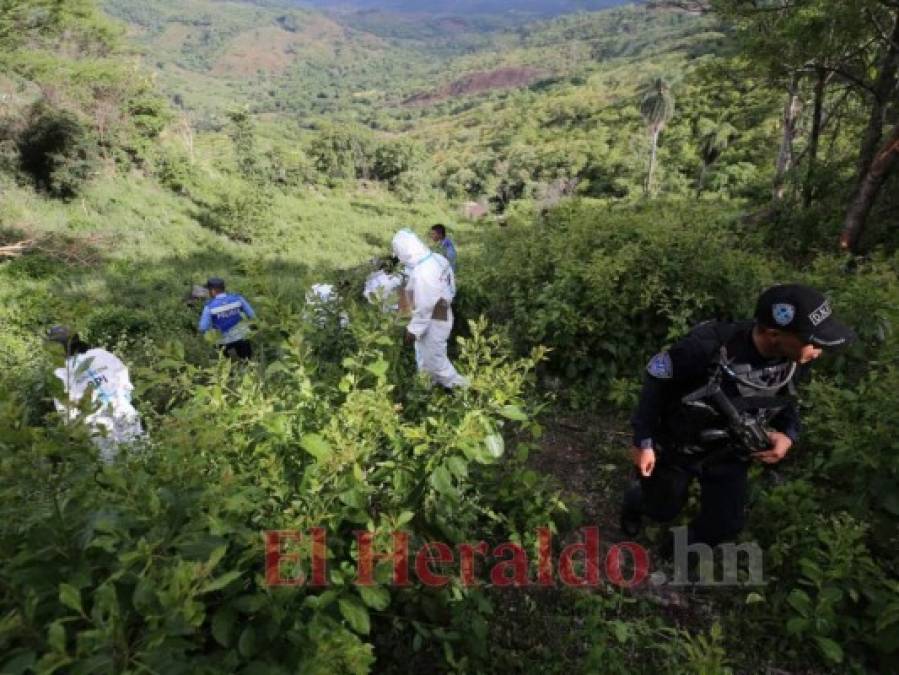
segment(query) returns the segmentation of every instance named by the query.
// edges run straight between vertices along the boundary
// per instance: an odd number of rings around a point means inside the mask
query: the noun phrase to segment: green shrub
[[[171,151],[167,151],[157,154],[155,165],[155,173],[161,185],[179,194],[189,194],[191,187],[197,179],[197,173],[188,156],[184,153],[178,153]]]
[[[353,317],[353,350],[337,372],[319,372],[296,323],[280,324],[279,359],[266,366],[237,367],[224,359],[211,369],[188,364],[177,344],[160,347],[131,369],[151,443],[125,451],[120,464],[99,468],[83,427],[58,425],[55,416],[33,426],[22,421],[17,390],[0,391],[0,471],[0,561],[3,670],[152,670],[165,673],[288,672],[301,662],[305,672],[366,673],[374,663],[373,645],[409,644],[416,634],[429,662],[465,670],[485,668],[488,604],[456,581],[443,589],[377,587],[363,590],[353,583],[356,553],[354,530],[409,531],[413,549],[437,537],[450,543],[503,537],[531,544],[533,523],[551,525],[560,505],[511,444],[514,434],[534,429],[524,397],[540,353],[520,362],[502,357],[503,348],[478,325],[462,348],[460,362],[473,379],[471,389],[450,397],[428,392],[415,380],[394,380],[395,360],[410,356],[396,347],[399,338],[376,327],[384,317],[374,310]],[[264,583],[262,529],[307,529],[313,525],[328,528],[329,588],[270,588]],[[379,566],[375,577],[383,584],[390,566]]]
[[[215,201],[205,206],[199,215],[198,221],[206,227],[235,241],[249,243],[263,236],[271,230],[272,224],[270,220],[271,214],[272,195],[270,191],[257,185],[252,185],[239,179],[230,179],[225,186],[219,187]]]
[[[150,312],[130,307],[105,306],[92,311],[85,321],[85,334],[90,340],[100,344],[111,344],[121,339],[135,338],[148,333],[153,328],[153,317]]]
[[[648,357],[704,319],[750,318],[757,294],[778,274],[770,259],[748,252],[731,227],[731,216],[718,205],[692,206],[681,203],[659,203],[625,209],[611,209],[591,200],[568,200],[542,218],[527,212],[511,216],[505,226],[492,228],[484,233],[481,259],[470,264],[462,299],[464,313],[486,312],[495,321],[507,326],[515,344],[524,351],[539,343],[552,349],[549,362],[556,372],[590,392],[604,391],[614,378],[639,376]]]
[[[21,170],[32,178],[37,188],[61,198],[70,198],[76,196],[96,170],[98,165],[96,142],[87,126],[72,112],[52,107],[44,102],[38,102],[31,110],[28,123],[18,140],[18,146]]]

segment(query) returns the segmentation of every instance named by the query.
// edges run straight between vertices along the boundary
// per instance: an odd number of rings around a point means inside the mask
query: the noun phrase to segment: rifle
[[[702,399],[708,400],[711,407],[723,417],[727,424],[727,429],[707,429],[700,432],[699,437],[702,444],[724,441],[733,441],[724,448],[710,452],[703,458],[703,462],[728,455],[735,455],[743,461],[748,461],[754,453],[766,450],[772,447],[767,431],[756,417],[740,412],[721,389],[719,383],[715,381],[684,398],[684,403],[695,404]]]

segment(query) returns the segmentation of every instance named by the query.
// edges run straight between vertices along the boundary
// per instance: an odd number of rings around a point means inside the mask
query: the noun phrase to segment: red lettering
[[[310,585],[316,587],[323,587],[328,585],[327,570],[327,558],[326,529],[319,527],[315,527],[310,529],[312,536],[312,547],[311,556],[312,568],[311,581]]]
[[[450,580],[449,576],[433,573],[429,565],[430,563],[443,564],[454,563],[454,558],[453,553],[450,547],[444,543],[438,542],[427,542],[419,551],[416,557],[415,565],[416,573],[420,581],[425,585],[435,587],[445,586]],[[432,549],[436,549],[436,556],[431,553]]]
[[[538,574],[537,583],[542,586],[554,586],[552,566],[552,534],[550,529],[546,527],[537,528],[538,540]]]
[[[273,530],[264,532],[266,545],[265,564],[266,584],[270,586],[300,586],[306,580],[301,570],[298,576],[290,578],[281,577],[281,562],[286,561],[295,565],[299,560],[299,553],[295,552],[287,554],[283,551],[282,542],[292,541],[298,543],[303,539],[300,531],[286,530]]]
[[[606,573],[609,580],[620,587],[629,588],[642,584],[648,576],[649,558],[645,548],[633,542],[622,542],[611,547],[606,558]],[[633,574],[630,580],[624,580],[621,570],[621,554],[623,550],[628,550],[633,560]]]
[[[528,564],[526,552],[519,544],[507,542],[496,547],[493,552],[495,558],[509,551],[513,552],[511,560],[499,561],[491,570],[491,581],[496,587],[519,586],[525,586],[529,584],[528,575]],[[506,572],[511,570],[511,576]]]
[[[358,549],[357,572],[356,584],[366,586],[376,585],[373,577],[375,563],[392,559],[393,565],[393,585],[401,587],[407,587],[411,585],[409,578],[408,561],[408,544],[409,534],[399,531],[392,533],[393,549],[392,553],[374,553],[372,549],[374,533],[363,531],[356,531],[356,537]]]
[[[474,557],[475,553],[483,557],[487,555],[488,546],[486,542],[480,541],[477,545],[473,545],[465,543],[459,544],[461,576],[462,585],[466,587],[470,587],[478,585],[475,575],[475,570]]]
[[[598,527],[591,526],[583,529],[584,535],[584,542],[569,545],[562,552],[560,556],[559,569],[560,578],[564,584],[576,587],[599,586],[599,549],[600,540]],[[582,551],[584,555],[584,575],[579,577],[575,571],[573,557]]]

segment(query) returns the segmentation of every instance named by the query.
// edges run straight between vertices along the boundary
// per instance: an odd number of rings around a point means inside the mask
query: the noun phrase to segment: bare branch
[[[895,49],[899,50],[899,45],[881,25],[875,14],[869,9],[866,9],[866,13],[869,19],[874,26],[877,32],[885,43]]]

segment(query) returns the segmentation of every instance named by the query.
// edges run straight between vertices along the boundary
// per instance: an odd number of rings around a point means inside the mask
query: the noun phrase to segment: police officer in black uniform
[[[643,515],[662,522],[672,521],[686,504],[690,482],[698,478],[701,487],[700,512],[688,527],[688,543],[716,544],[733,538],[742,530],[747,499],[749,461],[755,460],[772,465],[782,460],[799,437],[800,419],[794,396],[794,383],[824,349],[846,345],[854,339],[853,332],[834,318],[829,302],[821,293],[805,285],[793,284],[770,287],[758,299],[754,321],[702,323],[669,349],[650,359],[637,409],[632,419],[634,433],[632,455],[640,477],[639,483],[626,492],[621,517],[621,529],[632,537],[639,532]]]

